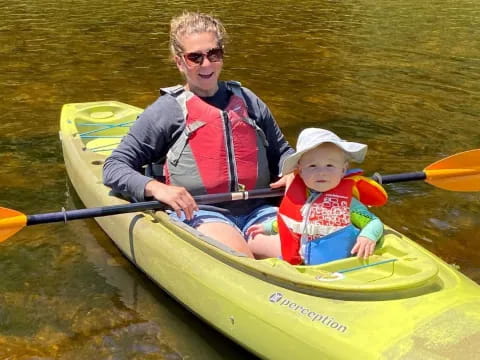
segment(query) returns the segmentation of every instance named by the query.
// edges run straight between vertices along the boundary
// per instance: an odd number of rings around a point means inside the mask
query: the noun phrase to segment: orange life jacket
[[[283,259],[294,265],[304,262],[309,264],[308,259],[314,258],[318,255],[310,252],[314,251],[333,251],[336,255],[321,257],[330,260],[347,256],[353,245],[359,230],[351,229],[350,212],[351,197],[354,196],[365,205],[378,206],[385,204],[388,198],[384,189],[377,183],[372,180],[355,173],[343,178],[337,187],[323,193],[314,193],[310,195],[307,187],[299,175],[297,175],[289,188],[282,201],[277,216]],[[342,241],[332,240],[328,248],[322,247],[318,248],[310,242],[333,233],[344,236]],[[305,222],[305,216],[309,218]]]

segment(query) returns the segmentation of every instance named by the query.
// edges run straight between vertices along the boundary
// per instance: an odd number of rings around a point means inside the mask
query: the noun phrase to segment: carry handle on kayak
[[[480,191],[480,148],[453,155],[430,165],[420,172],[396,174],[383,176],[376,174],[372,177],[380,183],[385,184],[404,181],[423,180],[430,184],[443,189],[454,191]],[[158,201],[150,201],[146,202],[132,203],[120,205],[72,210],[32,215],[26,215],[18,211],[0,207],[0,242],[9,238],[26,226],[40,224],[58,222],[66,222],[70,220],[108,216],[112,215],[156,209],[167,209],[167,205]],[[208,204],[250,199],[283,196],[284,188],[276,189],[266,188],[240,192],[194,196],[195,201],[199,204]]]

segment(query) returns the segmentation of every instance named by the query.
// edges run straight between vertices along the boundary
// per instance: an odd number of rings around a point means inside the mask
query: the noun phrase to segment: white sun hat
[[[303,154],[308,151],[315,148],[324,143],[331,143],[336,145],[344,151],[349,159],[358,163],[363,162],[367,151],[367,145],[359,143],[346,141],[340,138],[335,134],[329,130],[318,128],[307,128],[302,131],[299,136],[297,142],[297,151],[293,154],[287,157],[284,162],[282,168],[282,175],[285,175],[295,170],[300,159]]]

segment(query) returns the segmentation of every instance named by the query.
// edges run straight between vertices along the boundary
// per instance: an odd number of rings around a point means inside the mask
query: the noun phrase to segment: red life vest
[[[232,93],[225,109],[221,110],[207,103],[196,95],[180,86],[162,90],[174,96],[184,111],[185,123],[185,129],[170,149],[167,155],[165,166],[166,183],[185,187],[194,195],[219,193],[267,187],[271,180],[266,153],[266,136],[256,123],[249,116],[246,102],[241,90],[240,84],[236,82],[227,82],[226,86]]]
[[[306,234],[303,241],[310,241],[340,230],[350,225],[350,206],[353,194],[366,205],[383,205],[387,200],[387,194],[380,185],[369,179],[357,174],[350,176],[344,177],[337,187],[320,194],[316,194],[316,198],[309,199],[308,189],[299,175],[297,175],[287,191],[281,203],[277,217],[281,244],[282,255],[283,259],[294,265],[302,264],[302,234]],[[308,216],[308,222],[304,221],[304,216]]]

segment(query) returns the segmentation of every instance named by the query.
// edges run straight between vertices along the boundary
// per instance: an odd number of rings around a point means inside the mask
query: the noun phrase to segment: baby
[[[367,145],[343,140],[328,130],[316,128],[307,128],[300,133],[297,144],[297,151],[286,159],[283,165],[282,174],[285,175],[293,172],[295,176],[281,203],[276,220],[264,224],[254,225],[247,230],[248,235],[254,237],[260,234],[269,235],[279,233],[282,258],[292,264],[301,264],[314,265],[347,257],[353,254],[366,258],[373,253],[376,243],[383,235],[383,223],[368,210],[364,204],[378,206],[386,203],[387,195],[382,187],[374,181],[359,175],[360,171],[347,173],[349,161],[362,162],[366,154]]]

